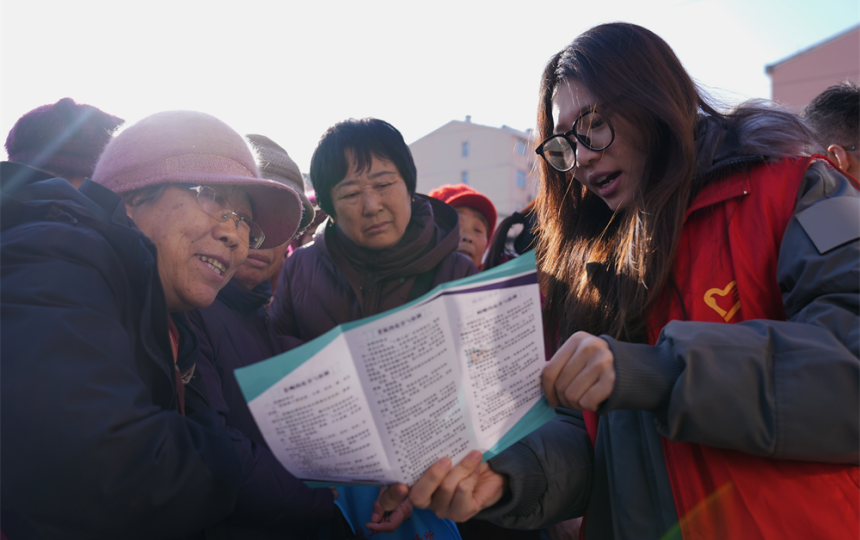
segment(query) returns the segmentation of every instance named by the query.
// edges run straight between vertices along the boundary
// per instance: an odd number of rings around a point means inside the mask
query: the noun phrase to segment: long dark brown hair
[[[575,80],[598,98],[603,115],[610,120],[621,119],[632,128],[627,137],[638,144],[647,157],[643,178],[632,200],[615,212],[572,177],[574,172],[560,173],[539,159],[540,186],[536,202],[539,225],[536,253],[542,273],[542,289],[547,295],[544,313],[548,335],[564,339],[579,330],[633,342],[647,342],[651,309],[658,306],[663,292],[673,289],[672,270],[686,209],[703,182],[694,172],[711,164],[717,142],[713,135],[700,133],[703,127],[714,124],[729,126],[743,121],[754,127],[758,119],[772,116],[773,111],[760,103],[724,116],[708,104],[666,41],[647,29],[626,22],[600,25],[582,34],[550,60],[542,75],[537,125],[538,141],[553,135],[552,99],[562,81]],[[795,141],[807,135],[799,119],[789,113],[776,111],[787,132],[801,135],[784,137]],[[704,152],[696,149],[704,141],[708,147]]]

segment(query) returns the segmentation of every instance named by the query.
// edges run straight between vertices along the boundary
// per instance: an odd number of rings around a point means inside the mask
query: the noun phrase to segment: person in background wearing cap
[[[57,177],[66,179],[76,188],[80,187],[85,178],[91,177],[97,160],[112,134],[125,120],[108,114],[90,105],[78,104],[70,98],[63,98],[56,103],[41,106],[23,115],[9,132],[5,144],[9,160],[0,164],[0,175],[5,186],[19,185],[34,181]]]
[[[273,292],[268,280],[281,268],[288,242],[268,249],[251,249],[247,259],[237,270],[232,280],[219,292],[216,300],[211,306],[189,312],[189,317],[200,338],[200,353],[197,363],[197,371],[205,381],[210,403],[224,416],[232,434],[242,441],[237,447],[240,458],[254,473],[245,481],[249,488],[265,494],[268,500],[282,502],[260,508],[257,521],[250,526],[242,526],[226,521],[213,528],[219,539],[267,539],[306,538],[307,534],[325,528],[325,538],[337,539],[351,537],[353,533],[327,489],[312,489],[285,470],[270,451],[250,412],[233,373],[235,369],[261,361],[291,349],[302,343],[298,338],[278,336],[269,322],[266,307]],[[262,177],[287,185],[299,194],[304,208],[299,231],[308,226],[314,217],[313,208],[303,193],[303,180],[298,167],[284,149],[265,136],[248,134],[248,139],[256,149]]]
[[[482,261],[490,239],[494,231],[498,213],[489,198],[463,183],[454,185],[447,184],[430,191],[429,196],[443,201],[456,209],[459,215],[460,223],[460,241],[457,251],[471,258],[478,268],[482,268]]]
[[[0,469],[0,506],[3,534],[10,540],[25,538],[188,538],[228,517],[238,523],[254,523],[263,507],[280,503],[248,489],[248,465],[237,458],[236,442],[213,407],[208,405],[204,383],[195,373],[198,340],[183,311],[209,306],[246,258],[249,248],[269,248],[287,243],[298,228],[303,209],[299,196],[286,185],[261,178],[248,144],[239,134],[211,115],[188,111],[173,111],[151,115],[120,133],[107,145],[92,175],[77,191],[63,179],[47,179],[23,185],[3,185],[0,194],[2,275],[0,301],[2,378],[0,382]]]

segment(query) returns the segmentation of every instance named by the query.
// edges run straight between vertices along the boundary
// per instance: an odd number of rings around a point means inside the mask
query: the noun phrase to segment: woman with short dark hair
[[[373,157],[382,158],[391,163],[397,170],[410,195],[415,193],[417,178],[417,171],[410,150],[399,131],[389,123],[375,118],[365,118],[342,121],[329,128],[322,136],[311,160],[310,174],[317,196],[317,202],[324,212],[330,215],[334,213],[334,204],[331,190],[344,179],[352,166],[359,170],[364,170],[370,166]],[[351,157],[347,155],[347,149],[353,153]]]
[[[311,340],[340,324],[364,318],[399,306],[429,291],[438,284],[475,274],[477,270],[467,257],[456,252],[459,242],[458,215],[454,209],[440,201],[415,193],[416,172],[410,151],[397,129],[382,120],[368,118],[341,122],[326,130],[313,154],[310,171],[319,205],[330,217],[326,227],[315,235],[313,243],[297,249],[285,262],[270,310],[273,323],[280,334]]]
[[[486,464],[475,454],[451,469],[450,459],[437,463],[410,490],[413,503],[459,521],[474,516],[512,527],[536,528],[584,514],[584,538],[775,538],[796,537],[857,538],[860,509],[857,486],[860,439],[860,285],[860,192],[823,157],[806,154],[812,136],[797,116],[763,104],[746,104],[725,114],[709,106],[668,45],[654,33],[630,23],[600,25],[582,34],[550,60],[542,76],[537,130],[541,160],[536,254],[547,298],[544,309],[547,332],[561,345],[543,373],[543,388],[551,404],[560,406],[559,416]],[[398,499],[383,497],[386,507]]]
[[[441,201],[415,193],[416,172],[410,151],[398,130],[383,120],[368,118],[341,122],[326,130],[313,155],[310,169],[318,203],[329,216],[326,226],[315,234],[313,242],[296,250],[285,262],[269,312],[274,326],[279,333],[309,341],[339,325],[374,315],[400,306],[428,292],[437,285],[477,273],[477,269],[468,257],[457,252],[460,239],[457,211]],[[371,521],[368,528],[374,532],[391,532],[412,510],[407,504],[392,515],[375,512],[372,504],[378,492],[375,488],[349,487],[342,490],[341,504],[357,507],[355,518]],[[453,535],[453,524],[448,523]]]

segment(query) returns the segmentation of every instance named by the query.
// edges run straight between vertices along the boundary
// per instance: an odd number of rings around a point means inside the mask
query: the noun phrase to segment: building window
[[[524,189],[526,186],[526,175],[525,171],[517,170],[516,175],[516,186],[519,188]]]
[[[468,184],[468,172],[466,171],[462,171],[461,174],[461,182],[464,184]]]
[[[461,150],[462,157],[468,157],[469,155],[469,142],[467,141],[462,143],[462,152]]]
[[[526,141],[522,139],[519,139],[516,145],[515,152],[521,155],[526,155]]]

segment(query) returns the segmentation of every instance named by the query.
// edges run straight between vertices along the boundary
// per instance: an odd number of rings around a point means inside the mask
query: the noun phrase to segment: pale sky
[[[539,76],[548,58],[583,31],[602,22],[625,21],[643,25],[665,38],[696,81],[728,104],[752,97],[770,97],[770,82],[763,69],[769,65],[838,33],[860,22],[860,4],[855,0],[739,0],[522,1],[340,2],[242,0],[234,2],[169,0],[139,2],[80,0],[1,0],[0,5],[0,131],[3,140],[22,113],[67,96],[133,122],[149,114],[169,109],[195,109],[215,115],[242,133],[263,133],[285,148],[305,173],[319,137],[330,125],[347,118],[378,117],[395,125],[409,144],[451,120],[471,115],[473,122],[497,127],[504,124],[523,130],[534,126]]]

